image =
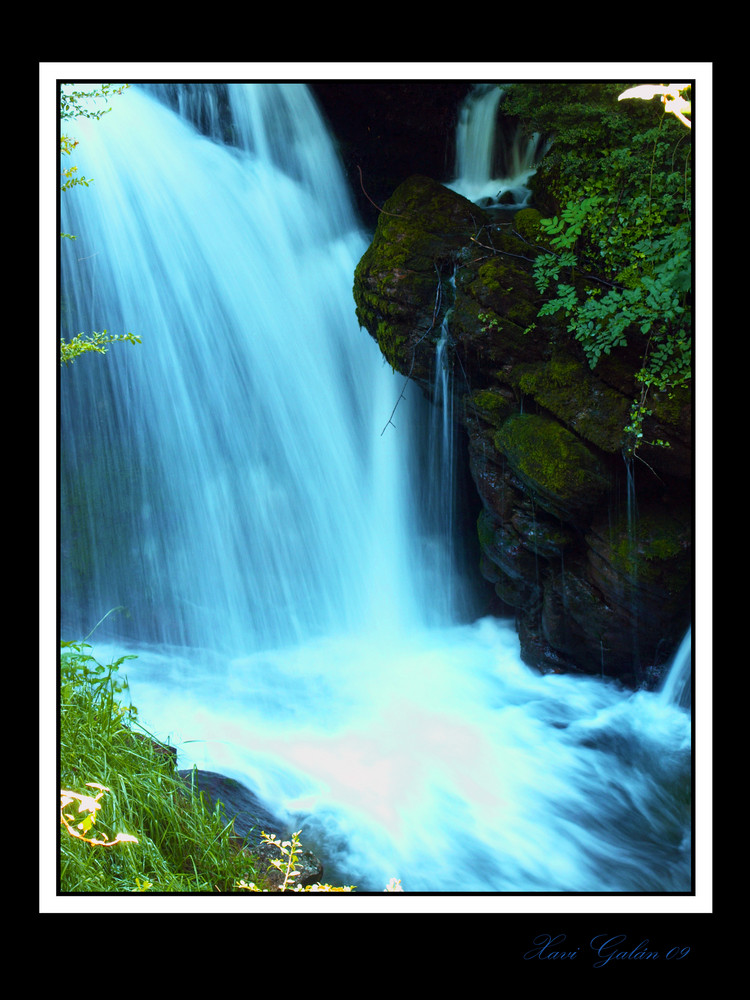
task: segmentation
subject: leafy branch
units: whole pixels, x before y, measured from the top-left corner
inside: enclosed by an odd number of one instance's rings
[[[134,344],[141,344],[141,338],[129,332],[124,334],[108,334],[106,330],[88,335],[81,332],[68,342],[60,339],[60,363],[66,365],[71,364],[82,354],[92,352],[103,354],[107,353],[107,348],[103,345],[121,341],[127,341]]]
[[[115,85],[105,83],[95,90],[89,91],[66,90],[61,88],[59,114],[62,121],[83,118],[98,120],[105,114],[111,111],[112,107],[100,108],[91,106],[90,101],[102,99],[108,101],[111,96],[121,94],[130,84]],[[119,341],[127,341],[131,343],[141,343],[141,338],[129,332],[124,334],[109,334],[104,330],[87,335],[81,332],[69,342],[60,339],[60,363],[67,365],[72,363],[83,354],[93,352],[101,354],[107,353],[107,349],[104,345]],[[73,165],[62,171],[65,181],[60,188],[63,192],[75,186],[89,186],[91,180],[77,173],[78,167]],[[60,150],[62,155],[69,156],[78,145],[78,141],[67,135],[60,135]],[[60,237],[75,240],[77,236],[67,233],[60,233]]]
[[[92,107],[85,102],[92,100],[103,99],[107,101],[111,96],[121,94],[130,84],[116,85],[104,83],[97,90],[89,91],[66,91],[61,88],[60,97],[60,117],[62,121],[75,119],[83,117],[98,120],[105,114],[111,111],[112,107],[102,108]],[[60,189],[64,191],[76,185],[88,186],[91,182],[88,178],[77,175],[77,166],[72,166],[63,171],[62,176],[67,178]],[[63,155],[70,155],[80,142],[67,135],[60,135],[60,150]]]

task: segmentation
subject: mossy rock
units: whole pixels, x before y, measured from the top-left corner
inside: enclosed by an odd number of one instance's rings
[[[522,334],[538,320],[538,309],[541,302],[527,263],[510,254],[500,253],[484,261],[475,271],[462,274],[458,288],[477,302],[479,313],[487,316],[483,326],[491,332],[493,327],[499,328],[511,324]],[[523,246],[514,244],[514,251],[516,255]]]
[[[654,420],[680,428],[687,438],[690,432],[692,412],[692,395],[691,386],[683,385],[667,391],[654,391],[650,397],[649,404],[653,414]]]
[[[542,235],[540,225],[542,214],[536,208],[525,208],[518,211],[514,217],[514,228],[524,240],[535,245],[539,242],[540,236]]]
[[[690,518],[686,513],[683,517],[655,501],[642,502],[630,518],[625,510],[617,516],[610,515],[605,523],[594,525],[587,538],[589,544],[612,568],[615,572],[632,586],[648,589],[665,585],[669,591],[682,590],[688,581],[692,547],[692,535]]]
[[[419,250],[424,252],[428,263],[432,263],[434,259],[456,251],[468,244],[471,237],[488,221],[485,213],[472,202],[429,177],[414,175],[403,182],[386,202],[379,217],[374,239],[375,243],[387,242],[402,245],[405,257],[412,257]]]
[[[456,279],[456,299],[450,318],[450,327],[464,371],[474,384],[487,385],[488,375],[499,378],[499,373],[509,373],[519,363],[535,363],[543,360],[549,349],[550,330],[538,323],[536,293],[528,274],[510,258],[497,256],[471,268],[461,268]],[[500,380],[511,385],[504,374]]]
[[[505,457],[540,507],[564,521],[582,519],[592,511],[610,489],[610,477],[605,467],[596,456],[576,435],[553,419],[537,414],[515,414],[508,418],[494,435],[495,446]]]
[[[624,428],[629,421],[630,400],[595,377],[588,365],[569,351],[557,349],[548,360],[529,365],[520,365],[513,371],[513,381],[523,394],[530,397],[583,438],[606,453],[619,454],[623,448]]]
[[[498,428],[516,408],[516,404],[503,393],[495,388],[490,387],[473,392],[465,397],[463,406],[468,417],[478,418]]]
[[[453,304],[452,280],[457,261],[480,255],[472,246],[471,238],[487,221],[482,209],[428,177],[414,176],[403,182],[383,206],[372,242],[355,269],[353,293],[358,321],[377,341],[382,352],[393,368],[419,381],[427,382],[431,377],[435,344],[439,338],[442,319]]]

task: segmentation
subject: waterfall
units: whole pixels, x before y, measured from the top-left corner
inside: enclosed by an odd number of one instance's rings
[[[690,709],[692,704],[692,628],[688,630],[673,658],[661,688],[661,697],[665,704],[678,706],[685,709]]]
[[[132,86],[102,119],[75,121],[77,166],[94,183],[62,195],[62,229],[78,236],[61,247],[62,337],[103,329],[140,335],[141,345],[113,344],[105,357],[86,355],[60,373],[61,619],[64,639],[80,638],[113,608],[91,640],[97,658],[134,652],[126,673],[141,722],[178,747],[180,764],[221,771],[248,785],[326,860],[325,878],[379,893],[392,876],[413,892],[684,892],[690,890],[690,712],[659,693],[626,691],[597,677],[538,675],[522,664],[513,623],[456,613],[463,582],[455,568],[465,547],[448,494],[454,479],[448,370],[437,366],[434,406],[385,366],[373,340],[357,327],[351,293],[354,267],[367,245],[328,134],[305,85]]]
[[[425,471],[420,476],[419,502],[428,534],[422,542],[420,562],[424,575],[423,589],[428,598],[435,623],[471,619],[472,593],[465,584],[467,570],[465,545],[458,545],[463,513],[460,504],[460,486],[461,474],[457,424],[455,411],[454,360],[450,345],[449,312],[443,319],[436,344],[430,407],[422,436],[424,453],[417,461],[417,466]],[[442,294],[453,295],[455,282],[452,277]],[[470,553],[476,560],[470,571],[474,575],[478,553],[472,549]]]
[[[238,145],[221,146],[142,92],[126,93],[111,114],[95,124],[80,122],[80,164],[95,180],[89,188],[65,193],[65,225],[78,239],[63,249],[63,336],[86,330],[134,331],[143,345],[112,348],[104,365],[85,358],[64,372],[62,472],[65,496],[63,538],[72,549],[64,562],[63,618],[78,613],[77,627],[98,619],[102,608],[125,606],[130,617],[111,620],[154,641],[224,650],[231,655],[378,618],[398,609],[412,617],[409,561],[382,559],[383,552],[406,552],[404,453],[404,434],[378,439],[376,424],[392,406],[393,380],[378,361],[375,345],[360,334],[350,306],[352,263],[364,249],[332,149],[303,86],[278,87],[230,88]]]
[[[504,92],[497,84],[483,84],[473,87],[461,108],[456,137],[456,157],[455,178],[446,185],[472,201],[485,207],[503,207],[517,209],[525,206],[531,197],[526,183],[533,174],[545,148],[542,138],[536,134],[526,139],[514,125],[506,136],[497,122]]]
[[[436,534],[436,549],[443,558],[438,562],[431,589],[433,593],[440,593],[443,586],[449,587],[456,576],[457,569],[454,563],[453,542],[455,534],[455,493],[456,489],[455,446],[456,423],[454,418],[453,393],[449,347],[449,326],[447,316],[443,321],[435,353],[435,369],[433,389],[433,401],[436,417],[431,426],[430,443],[430,461],[428,467],[429,494],[435,505],[433,524],[442,527],[444,534]],[[449,597],[448,611],[455,610]]]

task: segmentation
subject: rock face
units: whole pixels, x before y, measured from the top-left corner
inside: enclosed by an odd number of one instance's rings
[[[533,238],[539,215],[531,208],[492,219],[475,205],[427,177],[413,176],[400,185],[383,207],[373,240],[356,269],[354,295],[359,322],[375,339],[392,367],[430,390],[437,341],[445,318],[449,326],[455,391],[466,439],[472,476],[482,504],[477,526],[482,556],[479,569],[517,621],[525,661],[544,670],[576,670],[616,677],[636,687],[675,650],[692,616],[690,397],[651,400],[653,413],[643,439],[668,441],[669,447],[644,446],[626,459],[624,429],[637,388],[632,375],[640,366],[632,348],[620,348],[591,369],[572,336],[551,317],[537,317],[541,301],[532,278]]]
[[[208,804],[213,808],[218,807],[227,822],[233,819],[233,831],[236,836],[256,847],[261,844],[261,835],[263,831],[276,836],[281,836],[283,829],[281,822],[273,817],[252,791],[236,780],[220,774],[195,768],[191,770],[181,770],[176,773],[197,793],[202,793]]]
[[[273,890],[280,887],[283,876],[271,863],[280,858],[278,850],[272,845],[262,840],[261,834],[264,832],[280,839],[286,836],[282,822],[274,817],[251,790],[236,780],[218,773],[195,768],[177,772],[195,793],[201,793],[212,808],[218,808],[226,822],[233,821],[232,834],[262,862],[269,866],[266,876],[269,887]],[[322,862],[310,850],[302,850],[299,855],[296,867],[298,874],[294,883],[302,886],[311,885],[320,881],[324,870]]]

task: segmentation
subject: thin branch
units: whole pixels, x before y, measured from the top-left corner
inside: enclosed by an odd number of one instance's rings
[[[363,178],[361,167],[357,164],[357,169],[359,173],[360,181],[360,185],[363,193],[367,199],[380,213],[400,218],[404,217],[396,213],[387,212],[372,200],[364,187]]]
[[[410,378],[407,376],[404,381],[401,392],[395,404],[388,420],[382,431],[380,436],[382,437],[389,425],[396,427],[392,420],[394,414],[401,400],[405,398],[405,390]]]
[[[394,426],[392,419],[395,412],[401,400],[405,398],[404,394],[407,385],[410,380],[414,365],[416,348],[434,328],[439,311],[442,295],[442,284],[439,270],[436,264],[434,264],[438,279],[432,320],[428,328],[414,345],[412,352],[412,358],[409,372],[405,379],[401,392],[394,406],[390,416],[380,435],[382,437],[389,425]]]

